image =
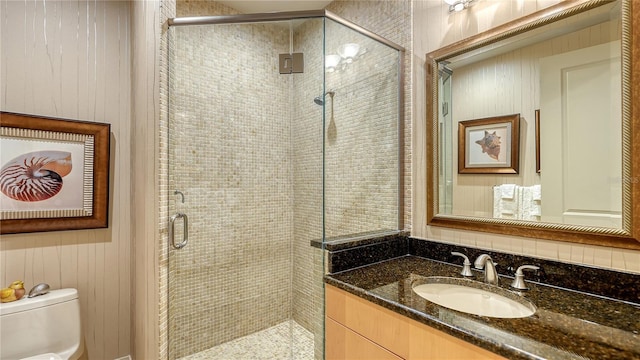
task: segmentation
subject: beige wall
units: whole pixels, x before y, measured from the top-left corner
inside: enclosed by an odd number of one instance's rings
[[[131,1],[132,19],[132,62],[133,136],[132,155],[133,207],[133,221],[135,225],[133,235],[133,274],[132,278],[133,308],[133,347],[132,351],[134,359],[165,359],[167,352],[167,286],[166,282],[167,260],[167,208],[159,204],[167,204],[168,190],[167,181],[156,176],[165,172],[167,138],[158,134],[166,134],[167,121],[166,106],[166,86],[160,85],[167,82],[167,70],[166,38],[163,34],[166,19],[175,16],[175,1],[170,0]]]
[[[78,288],[84,336],[89,359],[112,359],[128,355],[131,349],[131,189],[131,123],[130,10],[128,1],[28,1],[4,1],[0,3],[1,21],[1,110],[5,111],[98,122],[111,124],[111,162],[109,228],[105,229],[6,235],[0,241],[0,285],[5,288],[12,280],[23,279],[27,289],[41,282],[46,282],[53,288]]]
[[[634,251],[545,240],[524,238],[468,231],[464,231],[426,226],[426,174],[425,121],[426,115],[425,102],[419,99],[425,99],[425,75],[424,70],[425,54],[436,49],[557,3],[557,0],[541,1],[528,0],[516,1],[479,0],[475,5],[466,11],[450,14],[442,1],[436,0],[414,1],[414,63],[413,72],[415,97],[412,142],[413,146],[413,220],[412,235],[421,238],[436,240],[450,243],[549,259],[608,268],[636,273],[640,273],[640,252]]]

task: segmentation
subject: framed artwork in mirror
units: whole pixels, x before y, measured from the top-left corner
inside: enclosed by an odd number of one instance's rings
[[[458,173],[463,174],[519,174],[519,130],[520,114],[507,115],[480,119],[462,121],[458,122]]]
[[[4,234],[99,228],[108,227],[109,146],[110,124],[68,120],[2,112],[0,119],[0,232]]]
[[[538,109],[536,110],[535,111],[535,138],[536,160],[536,173],[540,173],[541,169],[540,148],[540,110]]]

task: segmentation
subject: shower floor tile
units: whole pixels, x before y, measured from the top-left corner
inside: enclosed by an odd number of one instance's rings
[[[290,320],[259,332],[224,343],[204,351],[181,358],[180,360],[268,360],[274,359],[291,360],[313,360],[314,356],[314,343],[312,334],[294,321]]]

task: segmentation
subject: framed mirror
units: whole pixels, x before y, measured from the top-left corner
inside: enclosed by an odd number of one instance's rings
[[[428,225],[640,250],[640,86],[640,62],[631,59],[640,59],[640,3],[629,0],[568,0],[427,54],[427,221]]]

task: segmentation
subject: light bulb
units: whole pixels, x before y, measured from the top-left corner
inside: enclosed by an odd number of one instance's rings
[[[348,43],[341,45],[338,50],[339,55],[344,59],[346,63],[351,63],[356,56],[357,56],[360,49],[360,45],[355,43]]]
[[[340,62],[342,58],[338,55],[328,55],[326,56],[325,57],[325,67],[328,72],[334,72],[337,66]]]
[[[465,7],[463,3],[459,2],[461,3],[455,3],[457,4],[453,5],[453,11],[458,12],[464,10]]]

